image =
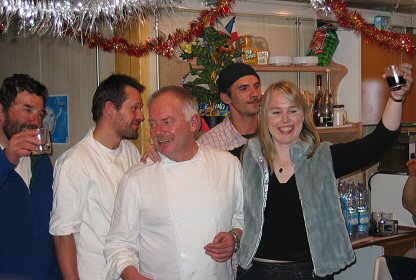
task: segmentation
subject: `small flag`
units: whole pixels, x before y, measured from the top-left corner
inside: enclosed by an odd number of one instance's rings
[[[234,16],[227,24],[225,27],[228,32],[231,36],[231,41],[238,41],[238,34],[236,29],[236,25],[235,22],[236,16]]]
[[[231,37],[231,35],[227,30],[226,28],[219,19],[220,18],[216,18],[216,27],[217,31],[221,34],[226,34],[226,35]]]

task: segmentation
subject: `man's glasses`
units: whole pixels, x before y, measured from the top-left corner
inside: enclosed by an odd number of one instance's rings
[[[38,114],[41,119],[43,120],[45,117],[47,113],[46,112],[44,109],[39,110],[35,108],[32,106],[25,104],[15,104],[12,106],[15,106],[19,108],[25,113],[28,115],[31,115]]]

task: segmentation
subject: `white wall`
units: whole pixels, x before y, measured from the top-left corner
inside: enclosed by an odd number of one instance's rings
[[[83,137],[90,126],[93,124],[91,111],[92,99],[93,95],[97,86],[96,72],[96,50],[81,45],[75,41],[70,44],[68,40],[64,39],[45,37],[17,37],[11,38],[10,35],[0,36],[0,82],[14,73],[23,73],[28,74],[41,82],[47,86],[50,95],[68,95],[69,131],[70,140],[68,144],[55,144],[52,159],[53,160],[62,153]],[[101,79],[105,78],[114,71],[114,53],[108,53],[100,52],[100,75]]]
[[[361,120],[361,36],[356,34],[353,32],[345,30],[338,30],[337,32],[340,42],[333,57],[333,60],[347,67],[348,71],[347,75],[341,80],[338,90],[338,104],[344,104],[347,112],[347,117],[349,121],[358,122]]]

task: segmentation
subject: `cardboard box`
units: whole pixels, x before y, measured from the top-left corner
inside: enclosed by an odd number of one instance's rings
[[[386,16],[376,16],[374,19],[374,24],[375,28],[379,29],[380,30],[390,31],[391,29],[391,21],[390,17]]]

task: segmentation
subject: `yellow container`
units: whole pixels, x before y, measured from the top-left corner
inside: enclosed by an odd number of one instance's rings
[[[254,65],[258,64],[257,63],[257,52],[258,50],[253,47],[252,42],[253,36],[249,35],[245,35],[247,36],[240,36],[239,39],[241,50],[243,53],[242,58],[244,63]]]

